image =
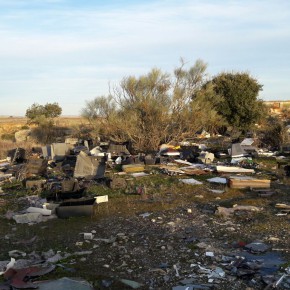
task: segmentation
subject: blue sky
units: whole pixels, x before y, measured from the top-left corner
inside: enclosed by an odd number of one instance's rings
[[[223,71],[247,71],[264,86],[259,96],[265,100],[286,100],[290,98],[290,0],[178,0],[110,1],[86,0],[0,0],[0,101],[0,115],[24,115],[27,108],[34,103],[44,104],[48,102],[58,102],[63,109],[63,115],[78,115],[86,100],[90,100],[99,95],[108,95],[109,85],[117,84],[124,76],[145,74],[154,66],[170,73],[178,65],[180,56],[192,65],[198,58],[208,63],[208,72],[211,77]]]

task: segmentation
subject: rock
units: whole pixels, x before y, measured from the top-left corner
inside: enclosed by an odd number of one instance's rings
[[[258,212],[262,210],[263,209],[253,206],[240,206],[236,205],[232,208],[218,207],[216,213],[216,215],[221,216],[225,218],[227,218],[231,215],[235,213],[233,212],[239,211],[243,211]]]
[[[265,244],[261,242],[259,242],[258,241],[245,245],[245,247],[248,251],[249,250],[254,253],[262,253],[267,251],[270,247]]]
[[[15,138],[16,142],[23,142],[27,141],[29,136],[30,136],[31,132],[31,130],[29,129],[25,130],[22,130],[15,132]]]
[[[197,243],[196,246],[201,249],[205,249],[209,247],[210,246],[203,242],[199,242],[201,243]]]

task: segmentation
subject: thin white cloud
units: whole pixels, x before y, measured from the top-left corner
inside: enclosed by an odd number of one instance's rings
[[[0,0],[0,8],[6,6],[6,10],[0,9],[0,54],[2,82],[0,88],[0,98],[22,95],[29,101],[34,100],[28,87],[33,86],[39,96],[46,95],[40,86],[45,87],[50,97],[62,91],[61,98],[77,98],[78,108],[84,103],[80,97],[82,89],[93,97],[98,93],[105,94],[108,90],[108,81],[116,81],[126,75],[143,73],[156,66],[169,71],[178,63],[180,55],[193,62],[199,57],[209,63],[209,71],[213,74],[223,70],[249,70],[262,80],[269,81],[264,76],[290,65],[290,53],[287,49],[290,45],[290,1],[248,1],[159,1],[128,4],[123,7],[111,5],[98,5],[93,1],[88,5],[78,3],[78,7],[70,5],[70,1],[58,0],[11,1]],[[275,89],[286,97],[287,83],[277,85],[272,82],[271,89],[265,85],[264,95],[269,99]],[[19,6],[19,9],[9,9],[9,5]],[[75,114],[80,111],[75,108]],[[29,2],[34,4],[28,7]]]

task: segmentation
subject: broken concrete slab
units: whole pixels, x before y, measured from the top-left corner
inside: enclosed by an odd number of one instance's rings
[[[128,143],[120,143],[122,144],[112,143],[112,141],[109,145],[108,150],[107,148],[107,153],[111,153],[111,155],[112,157],[121,156],[131,155],[127,148]]]
[[[14,214],[13,218],[16,222],[17,223],[23,224],[24,223],[38,223],[42,221],[42,214],[38,213],[25,213],[27,214],[15,215]]]
[[[250,146],[254,144],[255,140],[252,138],[246,138],[239,144],[242,146]]]
[[[88,179],[97,178],[103,178],[105,172],[106,158],[104,157],[89,156],[84,152],[80,152],[78,156],[77,155],[77,160],[74,172],[74,177],[78,178],[80,177]]]
[[[247,154],[243,147],[242,147],[240,143],[234,143],[236,144],[232,144],[230,151],[231,158],[232,157],[239,157],[246,156]]]
[[[193,185],[199,185],[203,184],[203,183],[195,179],[191,178],[189,179],[180,179],[181,182],[186,184]]]
[[[26,166],[26,173],[28,176],[31,175],[44,175],[47,171],[47,165],[48,163],[46,159],[36,158],[30,158],[27,163]]]
[[[47,209],[34,207],[30,207],[25,210],[29,213],[40,213],[42,215],[47,216],[51,215],[52,212],[50,212],[52,211]]]
[[[57,162],[62,161],[64,160],[65,156],[70,154],[70,150],[74,147],[72,145],[64,143],[52,143],[51,146],[51,158],[55,161]]]
[[[52,155],[51,150],[51,145],[45,145],[47,146],[42,146],[42,154],[43,158],[47,159],[51,159]]]
[[[80,189],[79,184],[77,179],[64,179],[66,180],[62,180],[61,185],[62,188],[62,192],[74,192],[79,190]]]

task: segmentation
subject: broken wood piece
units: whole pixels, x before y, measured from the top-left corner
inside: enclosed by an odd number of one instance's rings
[[[290,211],[290,205],[281,203],[277,203],[275,206],[275,208],[284,209],[289,209]]]
[[[144,165],[140,164],[131,164],[127,165],[123,165],[122,167],[122,170],[127,173],[130,173],[143,172],[145,168]]]
[[[249,188],[247,187],[254,188],[270,188],[271,182],[271,180],[263,179],[257,179],[252,177],[244,176],[231,176],[229,179],[229,187],[232,188]]]
[[[227,173],[253,173],[255,172],[254,169],[250,169],[239,167],[231,166],[227,166],[217,165],[216,167],[216,171],[220,173],[220,172]]]

